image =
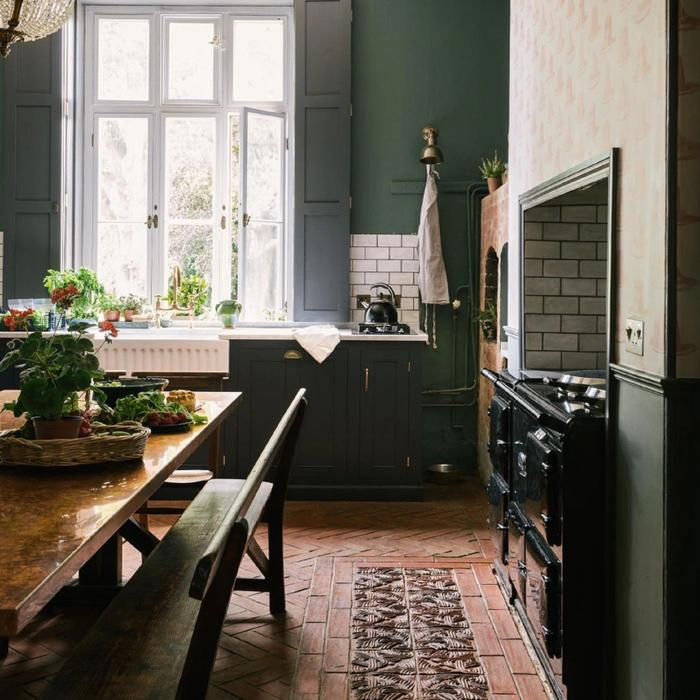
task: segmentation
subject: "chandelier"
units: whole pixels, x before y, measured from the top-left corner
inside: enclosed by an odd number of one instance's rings
[[[57,31],[66,21],[72,12],[74,0],[0,0],[0,56],[5,57],[10,53],[11,47],[14,43],[22,41],[28,42],[43,38]]]

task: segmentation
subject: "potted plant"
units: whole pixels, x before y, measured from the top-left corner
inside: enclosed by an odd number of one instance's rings
[[[483,178],[486,179],[488,188],[490,194],[496,191],[502,185],[502,179],[506,172],[507,166],[499,157],[495,150],[493,158],[482,158],[481,164],[479,168]]]
[[[216,305],[215,310],[219,319],[225,328],[233,328],[242,310],[242,304],[236,300],[223,300]]]
[[[0,363],[0,373],[14,366],[20,368],[20,393],[16,400],[5,404],[3,410],[11,410],[16,417],[24,415],[31,421],[36,439],[77,438],[84,418],[79,407],[79,396],[81,392],[86,394],[85,404],[89,405],[88,394],[90,390],[100,403],[104,397],[101,391],[92,386],[94,380],[104,377],[96,354],[104,343],[109,343],[118,331],[109,323],[103,325],[107,333],[100,348],[95,350],[92,340],[83,334],[90,324],[83,322],[71,322],[68,333],[53,333],[45,338],[40,332],[28,332],[26,339],[14,339],[7,344],[10,349]],[[62,288],[55,288],[51,298],[64,315],[81,293],[72,284]]]
[[[124,320],[128,322],[133,321],[133,316],[142,313],[146,300],[142,297],[131,294],[120,298],[120,302],[124,315]]]
[[[172,298],[172,286],[168,293],[168,303],[172,305],[175,303],[181,308],[193,308],[196,316],[201,315],[205,309],[209,299],[210,290],[206,279],[198,273],[194,272],[183,277],[179,288],[177,301]]]
[[[106,291],[93,271],[82,266],[77,272],[71,269],[60,271],[49,269],[44,280],[44,285],[51,294],[56,290],[60,290],[72,285],[78,293],[70,307],[69,314],[72,319],[79,320],[90,320],[96,322],[99,311],[99,301]]]
[[[496,310],[493,304],[487,303],[483,310],[477,310],[474,314],[474,319],[481,327],[482,333],[485,340],[491,342],[495,341],[497,338],[497,315]]]
[[[24,310],[22,310],[11,308],[6,312],[2,319],[4,327],[9,331],[27,331],[32,328],[34,319],[34,311],[31,307]]]
[[[110,322],[118,322],[120,318],[122,307],[119,299],[115,295],[109,294],[103,294],[100,299],[99,306],[104,315],[104,320]]]

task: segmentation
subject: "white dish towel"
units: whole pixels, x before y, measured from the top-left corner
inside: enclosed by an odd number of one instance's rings
[[[329,325],[316,325],[295,329],[293,335],[296,340],[317,362],[322,363],[333,351],[340,341],[340,333],[336,327]]]

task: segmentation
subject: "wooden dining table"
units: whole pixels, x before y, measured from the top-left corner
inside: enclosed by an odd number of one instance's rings
[[[0,465],[0,641],[0,657],[7,653],[8,638],[18,634],[39,611],[60,592],[69,590],[78,597],[83,593],[88,597],[91,591],[111,589],[116,592],[121,584],[121,533],[127,525],[140,538],[139,526],[133,516],[177,468],[183,465],[198,447],[213,436],[217,437],[223,421],[234,411],[242,396],[240,392],[198,392],[197,399],[208,419],[207,423],[193,427],[187,432],[150,435],[142,460],[75,467],[25,467]],[[0,413],[0,430],[15,427],[18,421],[8,412]],[[0,391],[0,404],[17,397],[18,391]],[[144,529],[143,538],[150,536]]]

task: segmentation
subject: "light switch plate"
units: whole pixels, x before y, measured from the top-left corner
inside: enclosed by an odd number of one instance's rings
[[[642,355],[644,354],[644,321],[639,319],[632,318],[628,318],[625,323],[626,345],[626,350],[631,353]]]

